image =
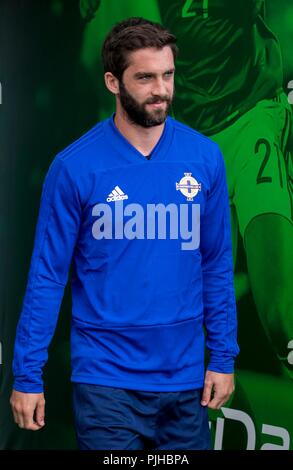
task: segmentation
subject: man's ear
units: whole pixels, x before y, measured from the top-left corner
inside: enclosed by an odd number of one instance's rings
[[[106,86],[111,93],[115,95],[119,94],[119,81],[111,72],[107,72],[104,74],[104,78]]]

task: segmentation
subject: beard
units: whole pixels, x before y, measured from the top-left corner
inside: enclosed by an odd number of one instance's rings
[[[140,103],[129,93],[121,80],[120,83],[120,91],[119,96],[121,105],[131,122],[140,126],[147,128],[160,125],[164,123],[168,115],[170,107],[172,103],[173,96],[164,95],[162,96],[156,95],[142,103]],[[155,109],[152,111],[148,111],[145,106],[148,104],[158,103],[159,102],[167,102],[166,108],[159,109]]]

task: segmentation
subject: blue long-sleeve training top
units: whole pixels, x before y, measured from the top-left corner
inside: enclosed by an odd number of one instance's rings
[[[113,116],[100,123],[55,157],[44,180],[29,274],[15,341],[13,365],[15,390],[34,393],[43,392],[42,369],[48,357],[48,347],[53,336],[70,267],[72,262],[71,381],[147,391],[177,391],[203,387],[205,345],[210,350],[208,369],[216,372],[231,373],[238,350],[236,335],[237,324],[234,291],[228,196],[223,158],[217,145],[207,138],[170,117],[166,121],[162,135],[149,160],[126,140],[116,127]]]

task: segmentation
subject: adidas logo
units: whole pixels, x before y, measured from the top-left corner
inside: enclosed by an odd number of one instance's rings
[[[125,194],[119,187],[120,186],[115,186],[115,187],[112,191],[108,196],[107,198],[107,202],[119,201],[120,200],[128,199],[128,195]]]

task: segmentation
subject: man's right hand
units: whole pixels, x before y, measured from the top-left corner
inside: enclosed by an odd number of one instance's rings
[[[44,418],[45,416],[45,401],[43,393],[26,393],[13,390],[10,399],[10,403],[11,405],[15,423],[21,428],[35,431],[41,429],[45,424]]]

